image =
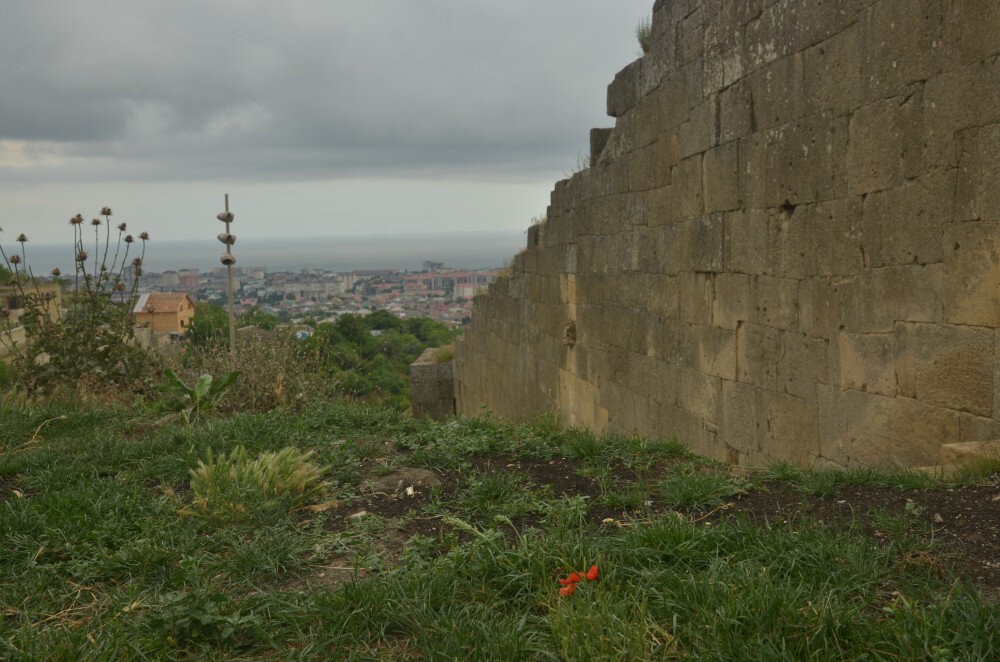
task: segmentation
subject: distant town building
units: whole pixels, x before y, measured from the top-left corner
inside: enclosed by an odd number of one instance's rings
[[[164,293],[149,293],[140,295],[133,310],[138,324],[148,324],[154,333],[170,333],[183,334],[190,325],[191,319],[194,315],[194,304],[187,292],[168,292]]]
[[[426,271],[433,272],[438,271],[444,268],[444,262],[423,261],[423,270]]]

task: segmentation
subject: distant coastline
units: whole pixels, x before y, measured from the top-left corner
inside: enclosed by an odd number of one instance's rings
[[[339,272],[372,269],[420,270],[424,261],[443,262],[447,267],[477,269],[503,266],[526,244],[523,231],[463,232],[358,236],[249,239],[238,239],[234,252],[241,267],[265,267],[270,271],[299,271],[303,269],[320,269]],[[147,247],[145,269],[151,272],[186,269],[197,269],[204,272],[218,267],[223,246],[212,235],[200,240],[156,240],[155,235]],[[46,274],[56,266],[65,273],[72,270],[72,247],[68,241],[61,244],[28,243],[28,260],[37,276]]]

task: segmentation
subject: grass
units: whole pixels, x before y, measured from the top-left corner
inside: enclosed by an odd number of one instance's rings
[[[759,479],[738,479],[689,454],[682,444],[565,430],[549,418],[511,426],[486,417],[442,423],[416,421],[377,406],[332,401],[264,413],[208,418],[190,427],[162,423],[142,407],[2,406],[0,414],[0,659],[207,659],[252,658],[372,660],[457,659],[547,660],[716,659],[998,659],[1000,611],[973,586],[952,573],[914,507],[900,513],[874,511],[837,526],[800,517],[763,524],[737,515],[704,522],[704,515],[760,481],[789,481],[816,495],[855,481],[895,488],[938,489],[940,480],[879,472],[811,472],[774,464]],[[294,496],[262,518],[185,516],[183,511],[208,493],[231,493],[198,464],[244,468],[224,476],[245,476],[268,457]],[[364,494],[366,479],[410,466],[445,470],[453,480],[395,516],[346,517],[372,497],[394,505],[395,497]],[[527,458],[539,464],[570,457],[595,484],[594,495],[558,494],[522,471],[474,469],[471,460],[482,456]],[[555,578],[598,564],[602,575],[565,599]],[[264,498],[256,478],[248,478],[235,489],[247,499]],[[639,513],[602,524],[600,507]],[[345,504],[338,510],[315,512],[303,507],[320,502]],[[339,581],[321,581],[321,573],[344,573]]]

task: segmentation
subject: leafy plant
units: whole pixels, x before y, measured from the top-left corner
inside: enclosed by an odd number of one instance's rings
[[[240,375],[241,371],[233,371],[222,374],[216,379],[210,374],[202,374],[196,381],[192,388],[187,385],[169,368],[165,368],[164,372],[168,379],[167,388],[180,395],[185,405],[182,412],[186,423],[190,423],[192,416],[210,409],[217,405],[224,391],[233,384]]]
[[[135,239],[127,231],[125,222],[117,225],[117,240],[111,240],[111,209],[105,206],[89,224],[94,230],[94,244],[85,243],[84,219],[79,213],[70,220],[74,235],[74,277],[63,280],[60,269],[54,269],[51,278],[44,280],[33,273],[27,255],[27,235],[17,236],[18,252],[0,250],[9,294],[0,303],[0,343],[10,354],[14,382],[32,392],[47,392],[58,386],[72,385],[88,377],[107,382],[134,385],[146,376],[152,358],[136,339],[134,309],[148,234],[144,232],[137,236],[141,246],[139,255],[130,260]],[[64,300],[61,294],[71,284]]]
[[[304,503],[323,491],[324,487],[321,477],[326,468],[317,466],[309,460],[315,455],[312,451],[304,452],[290,446],[276,452],[266,452],[252,459],[241,445],[227,455],[214,456],[210,448],[204,461],[199,461],[197,467],[191,471],[191,486],[194,496],[192,504],[181,512],[223,522],[268,519]]]

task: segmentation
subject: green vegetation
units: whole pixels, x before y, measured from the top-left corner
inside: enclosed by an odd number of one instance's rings
[[[47,289],[33,272],[28,259],[28,237],[21,233],[16,239],[17,251],[5,251],[0,245],[0,257],[4,264],[4,278],[13,285],[18,311],[17,324],[23,327],[27,341],[18,342],[8,325],[0,333],[0,343],[11,353],[9,381],[31,393],[43,393],[72,387],[82,381],[88,381],[96,388],[113,384],[144,388],[150,372],[151,358],[135,338],[133,309],[148,235],[144,232],[139,235],[139,251],[133,251],[134,237],[127,233],[126,223],[117,224],[117,237],[112,240],[111,209],[106,207],[88,224],[93,230],[92,244],[81,214],[72,218],[74,261],[73,292],[65,303],[66,315],[59,315],[57,294]],[[5,318],[10,314],[5,301],[0,312]],[[52,275],[57,280],[61,273],[57,268]]]
[[[216,374],[229,368],[243,371],[247,384],[237,385],[231,401],[237,406],[253,401],[250,409],[291,404],[313,396],[318,391],[375,399],[402,410],[409,406],[409,366],[426,348],[451,344],[457,333],[428,317],[401,319],[386,311],[376,311],[366,316],[344,315],[334,323],[318,323],[311,338],[303,340],[292,339],[278,324],[276,317],[255,309],[238,319],[238,327],[254,326],[273,333],[265,337],[240,337],[237,365],[224,361],[228,339],[228,319],[224,310],[215,304],[198,303],[191,327],[190,349],[180,360],[178,368]]]
[[[640,46],[642,54],[648,53],[652,45],[652,22],[650,18],[644,18],[639,21],[636,26],[635,31],[636,38]]]
[[[838,522],[794,513],[767,521],[744,516],[732,499],[805,479],[809,473],[778,465],[751,478],[733,477],[722,465],[693,456],[679,444],[564,429],[549,418],[512,426],[484,417],[438,423],[414,420],[384,406],[314,399],[297,408],[224,416],[210,411],[189,426],[164,422],[154,404],[85,407],[55,398],[29,406],[5,399],[0,404],[0,655],[13,659],[435,659],[998,659],[1000,616],[995,603],[953,569],[954,554],[941,544],[919,505],[898,510],[857,508]],[[912,479],[856,472],[835,475],[835,490],[859,480],[892,491]],[[560,596],[558,578],[597,564],[600,578],[580,583],[572,596]],[[437,484],[420,483],[408,473],[436,467]],[[631,494],[639,498],[609,506],[605,496]],[[938,490],[943,483],[928,478],[919,489]]]

